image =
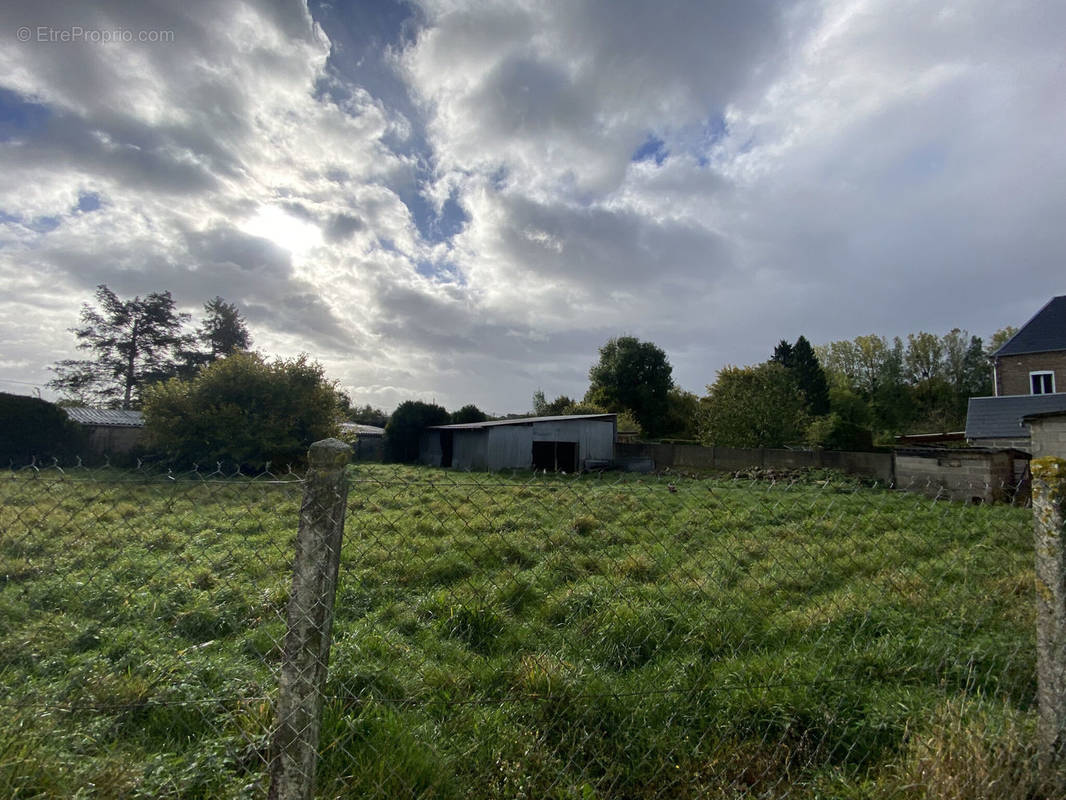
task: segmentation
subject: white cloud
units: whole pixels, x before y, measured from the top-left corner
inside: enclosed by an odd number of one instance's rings
[[[5,340],[0,379],[44,381],[46,364],[70,355],[78,305],[101,282],[124,294],[170,289],[190,309],[218,293],[246,309],[257,345],[282,355],[308,350],[361,401],[390,406],[412,395],[502,411],[524,409],[534,388],[579,396],[600,343],[625,331],[665,347],[682,385],[699,391],[723,364],[762,360],[780,338],[824,339],[964,326],[981,335],[1024,318],[1062,288],[1066,159],[1058,140],[1066,120],[1061,94],[1063,6],[1045,0],[1017,6],[978,0],[939,3],[838,0],[819,2],[478,2],[425,0],[412,38],[396,37],[376,75],[395,67],[409,97],[371,93],[304,7],[203,2],[164,6],[116,2],[4,5],[0,25],[173,30],[168,45],[11,43],[0,51],[0,88],[22,106],[9,126],[0,104],[0,334]],[[428,209],[451,215],[464,213],[461,233],[424,238]],[[359,31],[341,31],[349,51]]]

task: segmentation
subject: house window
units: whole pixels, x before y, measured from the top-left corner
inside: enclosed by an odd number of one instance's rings
[[[1031,392],[1034,395],[1055,393],[1055,386],[1054,373],[1050,371],[1036,371],[1030,372]]]

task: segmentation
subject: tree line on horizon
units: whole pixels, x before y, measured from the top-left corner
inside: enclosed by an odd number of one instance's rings
[[[626,335],[607,340],[589,371],[589,388],[579,400],[561,394],[549,401],[541,388],[533,394],[531,416],[617,413],[620,430],[632,430],[644,438],[741,447],[819,446],[834,449],[867,449],[901,432],[958,430],[964,422],[968,397],[992,393],[988,356],[1016,331],[1009,327],[994,334],[986,350],[981,339],[957,328],[942,336],[922,332],[892,339],[872,334],[813,347],[803,335],[792,343],[782,339],[765,362],[747,367],[725,366],[701,398],[675,384],[667,354],[655,344]],[[96,305],[84,304],[79,326],[70,329],[89,358],[57,361],[49,386],[61,393],[68,404],[94,402],[122,408],[142,407],[157,443],[182,456],[223,454],[222,439],[243,440],[225,451],[253,461],[272,449],[300,459],[307,435],[330,435],[339,419],[386,428],[388,456],[395,461],[416,458],[418,434],[428,426],[484,421],[491,417],[471,403],[452,413],[437,404],[409,399],[390,414],[369,404],[358,406],[307,356],[272,360],[251,350],[251,338],[239,309],[219,296],[204,304],[204,315],[192,333],[187,328],[191,315],[177,312],[169,291],[123,300],[103,284],[95,292]],[[266,410],[266,424],[291,430],[281,438],[236,433],[251,406]],[[300,403],[312,410],[317,422],[299,412]]]

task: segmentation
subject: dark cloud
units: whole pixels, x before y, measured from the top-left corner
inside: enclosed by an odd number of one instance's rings
[[[259,340],[284,352],[311,350],[345,384],[368,387],[366,400],[387,406],[410,396],[435,396],[452,407],[470,401],[501,411],[524,409],[533,390],[580,395],[600,344],[625,332],[663,345],[682,385],[699,391],[723,364],[762,361],[780,338],[828,339],[964,327],[980,335],[1023,321],[1051,294],[1061,294],[1066,228],[1058,223],[1066,200],[1059,32],[1066,23],[1066,5],[1040,1],[1023,6],[981,1],[927,15],[893,2],[582,0],[489,5],[452,0],[347,4],[280,0],[241,5],[215,0],[168,3],[4,3],[0,28],[169,31],[168,44],[9,43],[0,50],[0,281],[0,331],[18,363],[43,365],[68,355],[72,344],[62,331],[99,282],[125,295],[169,289],[190,309],[217,294],[242,305]],[[66,322],[26,326],[26,314]]]
[[[366,225],[361,219],[353,215],[345,214],[336,214],[330,218],[325,228],[325,235],[328,241],[335,242],[340,242],[350,237],[356,232],[365,229]]]

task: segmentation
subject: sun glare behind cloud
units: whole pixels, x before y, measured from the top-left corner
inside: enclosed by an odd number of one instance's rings
[[[312,249],[322,243],[321,230],[314,224],[297,218],[275,206],[263,206],[241,227],[246,233],[268,239],[279,247],[286,250],[295,258],[303,257]]]

